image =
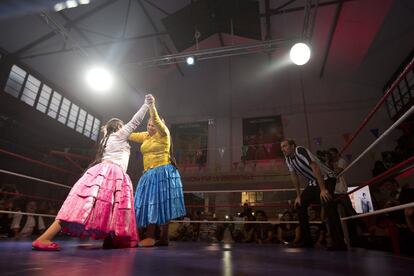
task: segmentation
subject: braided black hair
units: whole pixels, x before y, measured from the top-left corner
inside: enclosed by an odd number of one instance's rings
[[[120,125],[123,124],[122,120],[115,118],[111,118],[101,129],[101,131],[103,135],[103,138],[101,139],[97,149],[95,159],[89,166],[89,168],[101,162],[109,137],[112,133],[114,133],[120,129]]]

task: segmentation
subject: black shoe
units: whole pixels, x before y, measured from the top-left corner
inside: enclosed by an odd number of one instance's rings
[[[109,234],[104,240],[102,247],[104,249],[112,249],[116,248],[114,246],[112,237]]]
[[[344,244],[342,245],[338,245],[327,247],[327,251],[347,251],[348,249],[346,245]]]
[[[167,241],[156,241],[154,245],[155,246],[169,246],[169,242]]]
[[[313,244],[309,243],[305,243],[302,242],[298,243],[294,243],[289,247],[294,248],[314,248]]]

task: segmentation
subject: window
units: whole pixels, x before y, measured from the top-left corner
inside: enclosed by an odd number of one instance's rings
[[[409,85],[411,89],[414,88],[414,74],[413,70],[410,70],[407,75],[406,78]]]
[[[39,111],[46,114],[50,117],[86,136],[95,141],[99,138],[100,128],[100,120],[75,104],[47,85],[40,80],[29,74],[17,65],[13,65],[10,71],[4,90],[7,93],[16,98],[20,98],[20,100],[30,106],[34,107]]]
[[[242,204],[247,203],[251,204],[249,205],[255,205],[253,204],[257,203],[263,202],[263,192],[242,192]]]
[[[95,118],[93,126],[92,131],[91,139],[95,141],[97,141],[98,137],[99,137],[100,121],[99,119]]]
[[[68,115],[70,107],[71,102],[66,98],[64,98],[61,105],[59,112],[58,121],[64,124],[66,124],[66,122]]]
[[[41,82],[33,76],[29,75],[27,80],[25,84],[25,89],[24,87],[23,93],[20,100],[26,103],[31,106],[33,106],[35,102],[39,89]]]
[[[69,116],[67,123],[67,126],[73,129],[75,128],[75,126],[79,110],[79,107],[76,105],[72,103]]]
[[[388,97],[387,100],[387,107],[389,114],[391,118],[395,116],[396,115],[395,106],[393,102],[391,97]]]
[[[58,92],[54,91],[53,94],[52,98],[48,111],[48,115],[53,118],[56,119],[56,118],[59,108],[62,97]]]
[[[88,114],[87,117],[84,130],[83,134],[88,137],[90,137],[91,132],[92,128],[93,121],[94,117],[92,115]]]
[[[399,85],[401,95],[403,103],[405,104],[409,103],[411,97],[410,92],[408,89],[407,84],[404,79]]]
[[[45,113],[46,112],[50,97],[52,93],[52,89],[46,85],[43,85],[40,94],[36,107],[36,109],[43,113]]]
[[[80,132],[81,134],[83,131],[83,130],[85,122],[86,115],[86,111],[82,109],[80,109],[80,110],[77,121],[76,126],[76,131]]]
[[[23,84],[26,76],[27,75],[26,71],[15,65],[13,65],[6,84],[5,91],[7,93],[17,98],[18,98]]]

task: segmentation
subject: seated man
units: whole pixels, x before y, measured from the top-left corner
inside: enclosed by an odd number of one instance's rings
[[[259,223],[261,224],[255,224],[254,227],[253,233],[254,241],[259,244],[264,243],[270,243],[272,239],[273,235],[272,227],[271,224]],[[257,210],[255,216],[256,214],[256,221],[266,221],[268,220],[266,215],[264,211],[260,210]]]
[[[11,225],[11,229],[13,232],[16,239],[24,238],[28,238],[32,235],[42,233],[45,229],[45,225],[42,217],[29,215],[15,214],[12,221]],[[37,208],[36,201],[29,201],[26,205],[25,212],[30,213],[35,213]]]

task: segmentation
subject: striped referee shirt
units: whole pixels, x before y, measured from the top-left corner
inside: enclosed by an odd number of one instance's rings
[[[285,161],[287,165],[290,172],[295,172],[301,175],[307,179],[309,186],[318,186],[317,179],[314,174],[310,165],[312,161],[316,162],[319,166],[322,175],[325,180],[331,177],[335,177],[335,173],[324,164],[306,148],[300,146],[296,146],[294,153],[290,156],[286,156]]]

